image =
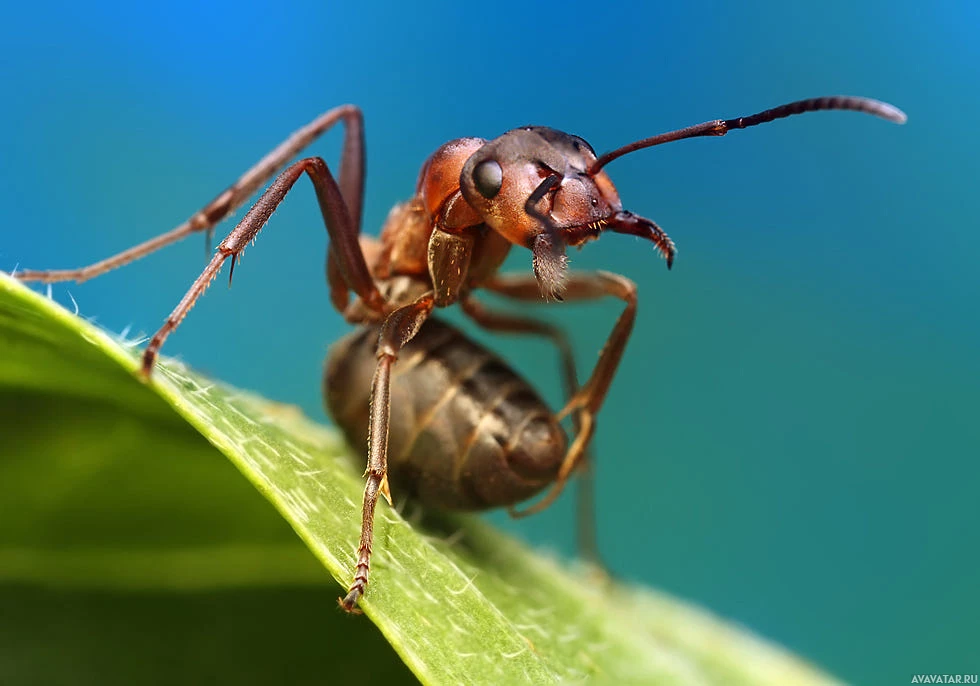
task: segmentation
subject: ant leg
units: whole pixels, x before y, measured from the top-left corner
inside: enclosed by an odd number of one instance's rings
[[[38,281],[46,283],[65,281],[82,282],[134,261],[186,237],[194,232],[207,231],[208,243],[215,226],[241,205],[270,179],[287,162],[339,121],[343,120],[345,131],[340,168],[340,191],[347,205],[353,225],[359,228],[363,201],[364,163],[363,117],[359,108],[353,105],[344,105],[325,112],[304,127],[296,131],[264,157],[235,182],[183,223],[169,231],[103,260],[81,268],[66,270],[26,270],[16,272],[15,277],[23,281]]]
[[[551,324],[533,319],[489,310],[471,294],[461,301],[462,310],[481,327],[494,332],[538,335],[550,339],[558,351],[560,359],[564,390],[569,399],[578,391],[577,375],[571,347],[563,330]]]
[[[430,292],[410,304],[393,311],[384,321],[379,336],[377,356],[378,360],[372,384],[368,440],[368,457],[365,475],[367,479],[363,498],[361,531],[354,577],[345,597],[338,600],[341,607],[348,612],[355,612],[358,600],[364,593],[368,580],[373,540],[373,527],[376,503],[380,492],[391,503],[387,480],[387,458],[390,404],[390,374],[399,352],[418,332],[434,308],[434,295]]]
[[[160,348],[168,336],[181,322],[219,272],[225,260],[232,257],[232,275],[236,259],[256,236],[297,180],[306,173],[312,181],[331,243],[336,252],[338,268],[348,288],[360,296],[366,305],[378,312],[383,311],[385,302],[370,274],[358,241],[357,229],[354,225],[340,189],[322,158],[312,157],[297,161],[281,173],[246,214],[238,225],[219,245],[214,256],[157,333],[153,336],[144,353],[142,367],[143,375],[149,376]]]
[[[600,409],[614,377],[635,321],[637,304],[636,285],[626,277],[602,271],[593,273],[569,273],[563,297],[565,301],[581,301],[613,296],[623,300],[626,305],[605,344],[590,378],[572,397],[558,415],[559,419],[575,411],[581,420],[581,427],[560,468],[555,483],[542,499],[522,511],[511,510],[511,516],[522,517],[539,512],[547,507],[559,496],[573,471],[584,459],[586,448],[595,430],[595,417]],[[498,276],[483,285],[489,290],[517,300],[540,302],[541,294],[535,279],[522,276]]]
[[[537,320],[489,310],[473,296],[469,296],[460,302],[463,311],[481,327],[493,332],[538,335],[550,339],[559,353],[565,396],[570,399],[575,396],[579,388],[573,353],[565,332],[559,327]],[[582,557],[600,567],[604,567],[599,556],[595,522],[593,458],[588,444],[578,467],[579,477],[578,481],[576,515],[576,527],[579,551]],[[577,412],[573,416],[573,424],[576,434],[581,433],[581,423]]]

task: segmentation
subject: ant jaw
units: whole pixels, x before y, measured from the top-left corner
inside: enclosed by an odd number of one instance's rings
[[[670,270],[676,253],[676,247],[668,235],[653,221],[621,209],[608,218],[577,227],[547,230],[537,235],[531,245],[533,270],[542,295],[547,300],[562,301],[568,262],[565,252],[566,246],[580,247],[589,241],[597,239],[603,230],[637,236],[652,241],[665,260]]]
[[[658,250],[666,260],[667,268],[671,268],[676,252],[676,247],[668,235],[653,221],[626,211],[619,211],[606,221],[606,228],[614,232],[637,236],[648,239],[653,242]]]
[[[608,220],[597,220],[587,224],[561,229],[561,235],[566,245],[573,247],[580,248],[588,242],[598,239],[608,224]]]

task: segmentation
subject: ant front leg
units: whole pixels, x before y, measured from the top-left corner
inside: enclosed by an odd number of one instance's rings
[[[611,332],[589,379],[573,396],[558,415],[560,419],[575,411],[581,422],[576,438],[566,454],[554,484],[541,500],[523,510],[510,509],[510,514],[515,517],[523,517],[542,511],[557,499],[575,468],[586,459],[586,451],[595,430],[595,418],[603,403],[616,372],[635,322],[637,303],[637,290],[635,284],[624,276],[602,271],[593,273],[569,273],[563,297],[565,301],[582,301],[612,296],[624,301],[626,305]],[[498,276],[485,284],[486,289],[521,301],[540,302],[540,288],[534,278],[521,276]]]
[[[345,597],[338,600],[341,607],[348,612],[355,612],[358,600],[364,594],[368,581],[373,541],[373,527],[375,511],[379,492],[391,504],[387,480],[387,458],[390,410],[390,384],[391,370],[402,347],[414,338],[434,308],[434,296],[430,291],[411,304],[398,308],[386,318],[380,332],[377,355],[378,360],[372,384],[368,439],[368,457],[365,475],[367,479],[363,499],[361,532],[354,577]]]
[[[13,275],[20,280],[48,283],[67,281],[82,282],[134,261],[197,232],[205,231],[209,242],[215,227],[272,178],[274,174],[301,151],[338,122],[343,121],[345,130],[340,167],[340,190],[348,209],[353,226],[359,229],[362,210],[365,167],[364,150],[363,116],[359,108],[353,105],[344,105],[325,112],[292,134],[210,202],[184,222],[171,230],[108,258],[78,269],[62,270],[22,270]],[[339,286],[334,277],[331,281],[331,287]]]
[[[490,310],[471,295],[461,301],[462,310],[480,326],[490,331],[505,333],[538,335],[550,340],[559,353],[565,398],[572,399],[579,390],[578,377],[571,347],[564,331],[558,327],[538,320]],[[587,445],[578,466],[578,479],[576,515],[576,527],[580,556],[604,569],[599,553],[595,521],[594,476],[591,448]],[[579,413],[572,416],[575,433],[579,434],[582,429]]]
[[[220,244],[214,256],[157,333],[153,337],[144,352],[142,370],[145,377],[150,375],[160,347],[169,335],[181,322],[218,273],[229,256],[232,260],[231,275],[234,270],[235,261],[250,241],[254,239],[297,180],[305,173],[312,181],[331,243],[331,255],[336,255],[336,263],[345,288],[353,290],[368,307],[380,313],[384,308],[385,302],[370,274],[358,241],[358,227],[354,224],[341,190],[322,158],[310,157],[292,164],[272,183],[229,235]]]

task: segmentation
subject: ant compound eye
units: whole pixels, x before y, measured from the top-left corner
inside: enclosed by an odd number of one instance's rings
[[[502,184],[502,169],[499,163],[491,159],[479,163],[475,168],[473,172],[473,181],[475,186],[479,193],[487,199],[491,199],[497,195],[501,188]]]

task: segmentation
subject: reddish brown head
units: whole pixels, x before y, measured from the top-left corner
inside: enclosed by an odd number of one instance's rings
[[[513,243],[532,249],[534,271],[543,295],[559,298],[567,261],[565,246],[579,246],[598,237],[604,229],[650,238],[671,265],[675,251],[672,240],[653,222],[624,211],[616,189],[606,173],[600,169],[591,170],[598,158],[591,146],[581,138],[546,127],[525,127],[509,131],[479,148],[467,160],[460,173],[460,188],[465,199],[489,227]]]
[[[509,131],[497,138],[478,146],[461,167],[458,185],[466,202],[484,223],[514,244],[522,245],[532,250],[535,275],[544,296],[559,298],[567,262],[565,246],[578,246],[596,238],[605,230],[639,236],[651,240],[671,267],[676,251],[673,242],[654,222],[624,210],[616,190],[603,168],[608,162],[633,151],[684,138],[725,135],[729,130],[746,128],[803,112],[822,110],[849,110],[867,113],[898,123],[905,122],[905,114],[889,104],[869,99],[845,96],[832,96],[798,101],[749,116],[726,120],[715,120],[634,142],[598,157],[591,146],[581,138],[545,127],[526,127]]]

